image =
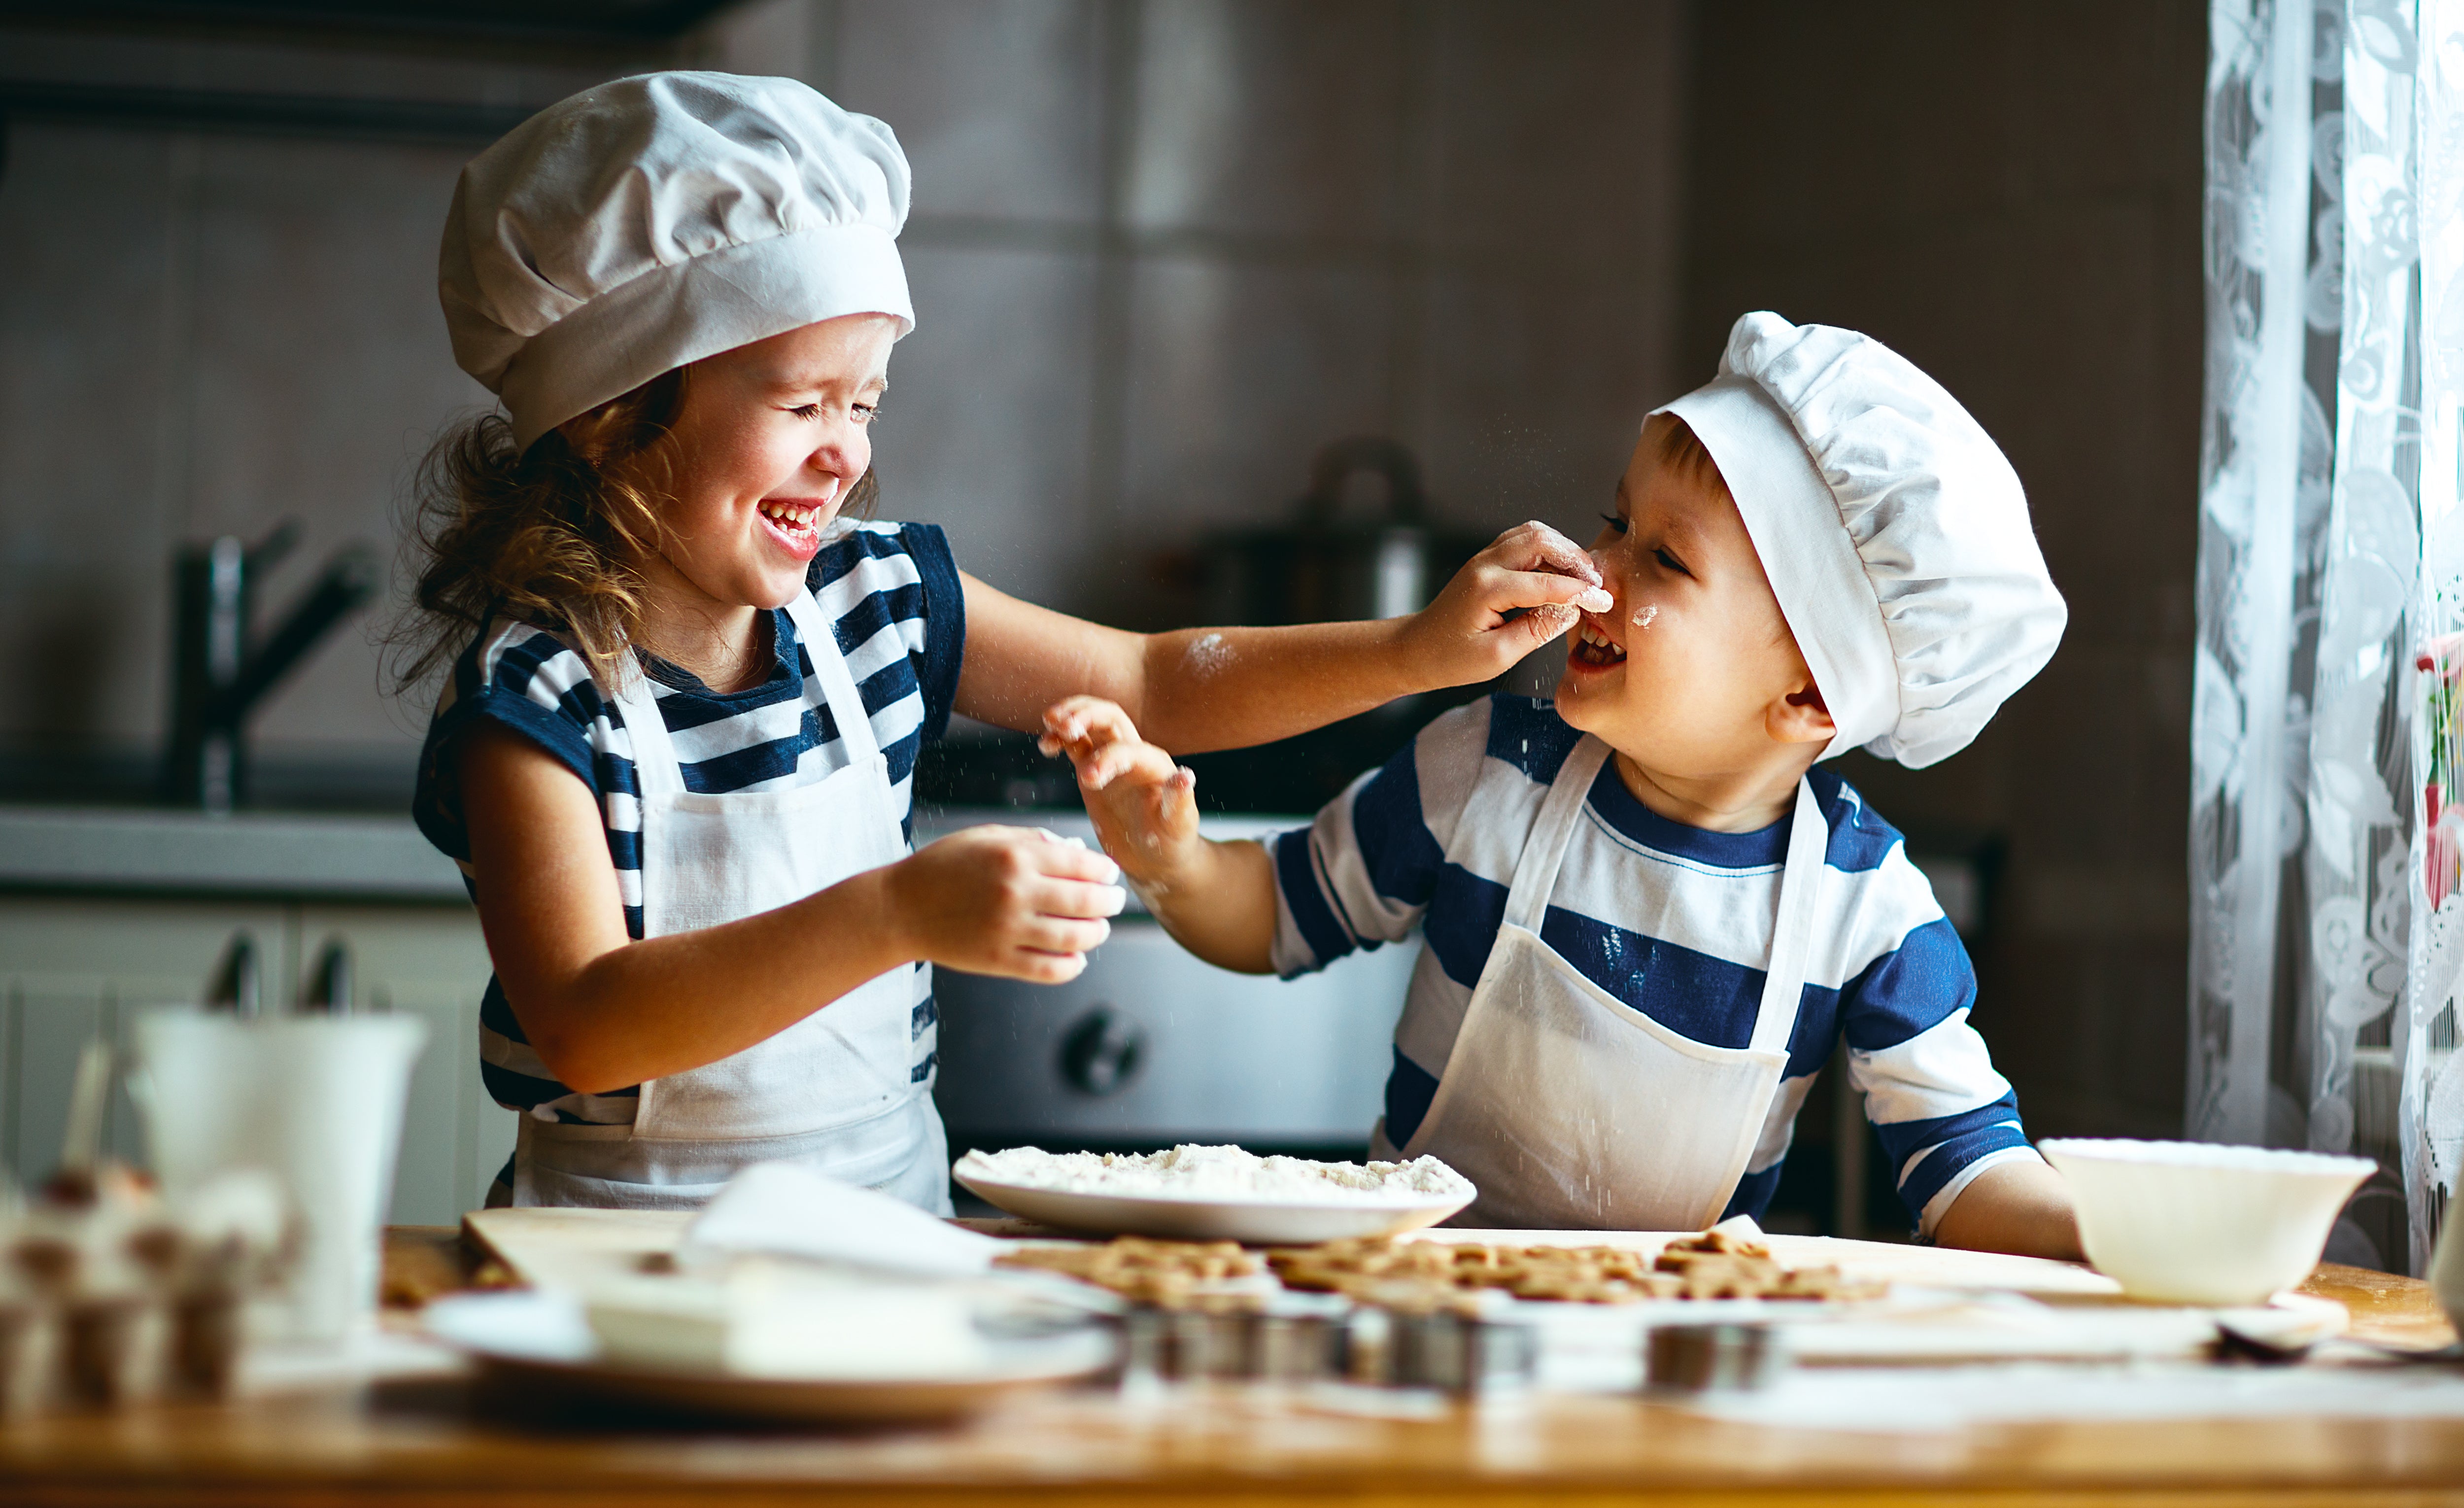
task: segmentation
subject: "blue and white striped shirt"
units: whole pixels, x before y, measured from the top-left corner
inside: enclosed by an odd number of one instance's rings
[[[1387,1136],[1402,1147],[1424,1118],[1502,920],[1514,866],[1547,789],[1579,738],[1548,703],[1501,694],[1441,715],[1382,769],[1359,779],[1306,828],[1273,841],[1279,908],[1273,961],[1286,976],[1318,968],[1352,950],[1403,940],[1417,923],[1427,938],[1397,1030],[1386,1103]],[[1976,985],[1965,950],[1900,838],[1835,772],[1818,767],[1810,777],[1829,828],[1828,868],[1791,1053],[1757,1146],[1727,1213],[1762,1214],[1776,1186],[1797,1112],[1816,1074],[1844,1036],[1849,1075],[1896,1169],[1898,1191],[1925,1234],[1971,1179],[1995,1162],[2032,1157],[2012,1093],[1969,1020]],[[1750,1041],[1769,955],[1790,828],[1788,820],[1752,833],[1719,833],[1689,827],[1654,814],[1627,790],[1611,760],[1594,783],[1544,913],[1542,940],[1612,995],[1695,1041],[1736,1049]],[[1525,787],[1476,832],[1456,831],[1474,786],[1494,761],[1520,772]]]
[[[487,625],[457,661],[443,691],[423,750],[413,814],[429,839],[473,878],[468,828],[446,754],[461,731],[483,719],[522,734],[569,767],[598,797],[629,936],[643,935],[639,796],[628,732],[619,706],[600,693],[581,656],[552,629],[500,619]],[[964,645],[964,596],[947,542],[935,525],[843,522],[833,526],[806,579],[847,661],[886,761],[897,816],[912,835],[912,773],[923,743],[939,736],[950,715]],[[747,690],[719,695],[679,667],[649,661],[650,687],[674,746],[686,790],[713,794],[785,790],[818,782],[848,762],[844,743],[787,612],[770,613],[775,657],[769,676]],[[492,977],[480,1009],[482,1080],[497,1104],[545,1119],[583,1124],[630,1124],[638,1104],[638,1085],[596,1095],[577,1094],[556,1080],[532,1050],[498,983]],[[929,1084],[936,1064],[937,1020],[928,965],[915,965],[911,1078]]]

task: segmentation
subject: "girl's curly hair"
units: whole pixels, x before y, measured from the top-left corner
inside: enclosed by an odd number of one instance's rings
[[[671,492],[671,428],[683,407],[691,368],[680,366],[544,434],[524,450],[517,446],[509,420],[494,412],[449,429],[432,447],[418,470],[407,547],[417,569],[410,605],[389,639],[397,652],[394,679],[397,693],[408,693],[447,665],[492,618],[509,616],[557,631],[569,641],[602,686],[614,688],[626,672],[626,650],[640,638],[646,611],[643,566],[668,540],[663,517]],[[878,489],[869,470],[849,492],[847,512],[864,517]]]

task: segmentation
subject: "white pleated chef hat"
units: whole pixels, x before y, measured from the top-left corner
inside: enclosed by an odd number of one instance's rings
[[[521,448],[559,425],[683,364],[818,321],[859,312],[894,316],[904,336],[915,321],[895,239],[909,211],[910,168],[891,130],[879,120],[846,111],[798,80],[702,72],[670,72],[619,79],[574,95],[527,120],[464,167],[449,212],[440,257],[439,291],[457,363],[503,400]]]
[[[1992,439],[1945,389],[1905,359],[1862,334],[1755,312],[1735,322],[1714,382],[1659,409],[1686,423],[1717,464],[1754,542],[1779,604],[1838,731],[1821,758],[1858,747],[1916,769],[1966,748],[2004,702],[2050,660],[2068,616],[2036,545],[2021,482]]]

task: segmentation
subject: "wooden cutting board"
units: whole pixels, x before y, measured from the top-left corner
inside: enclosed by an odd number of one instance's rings
[[[557,1208],[496,1208],[472,1212],[464,1216],[464,1232],[527,1284],[546,1288],[583,1288],[606,1278],[640,1272],[647,1258],[671,1254],[681,1242],[693,1213]]]
[[[500,1261],[521,1280],[535,1286],[579,1287],[607,1276],[640,1271],[646,1259],[673,1253],[682,1242],[694,1213],[559,1208],[494,1208],[472,1212],[464,1216],[463,1231],[486,1254]],[[997,1236],[1068,1239],[1042,1226],[1010,1218],[956,1220],[955,1224]]]
[[[561,1209],[489,1209],[467,1214],[464,1227],[482,1246],[526,1281],[542,1286],[575,1286],[599,1277],[639,1270],[643,1258],[674,1251],[693,1216],[690,1213]],[[2114,1298],[2121,1290],[2112,1279],[2079,1265],[2020,1257],[1889,1243],[1773,1235],[1765,1237],[1777,1258],[1790,1267],[1835,1265],[1850,1278],[1947,1289],[1991,1290],[2079,1298]],[[1419,1233],[1405,1238],[1509,1244],[1614,1245],[1654,1252],[1682,1233],[1445,1230]],[[996,1220],[959,1222],[1000,1235],[1039,1234],[1021,1221]]]
[[[1789,1267],[1833,1266],[1857,1279],[1978,1296],[1886,1314],[1837,1313],[1795,1339],[1801,1359],[1817,1365],[2038,1360],[2106,1361],[2202,1355],[2215,1334],[2211,1311],[2129,1303],[2112,1279],[2079,1265],[2013,1256],[1825,1237],[1764,1235],[1774,1256]],[[693,1217],[690,1213],[552,1209],[495,1209],[465,1216],[469,1235],[524,1281],[539,1287],[582,1289],[643,1270],[649,1260],[674,1252]],[[1684,1233],[1449,1230],[1416,1233],[1401,1239],[1512,1245],[1611,1245],[1651,1253]],[[1618,1365],[1631,1365],[1637,1313],[1573,1306],[1549,1323],[1551,1346],[1616,1334]],[[2323,1299],[2296,1299],[2286,1322],[2326,1335],[2343,1328],[2341,1306]],[[993,1235],[1035,1239],[1070,1239],[1018,1220],[957,1221]],[[1993,1293],[2022,1294],[2057,1307],[1994,1310]]]

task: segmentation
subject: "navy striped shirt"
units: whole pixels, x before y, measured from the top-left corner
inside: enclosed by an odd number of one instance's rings
[[[459,732],[480,719],[513,730],[565,764],[598,798],[629,936],[643,936],[638,788],[623,710],[593,683],[582,657],[551,628],[501,619],[479,633],[454,665],[432,719],[420,764],[413,814],[423,832],[473,880],[469,835],[448,756]],[[942,531],[933,525],[842,521],[832,525],[806,579],[852,674],[887,766],[902,828],[912,833],[912,774],[924,741],[939,737],[951,713],[964,644],[963,590]],[[784,790],[817,782],[848,763],[844,743],[790,617],[782,608],[769,614],[775,660],[763,682],[740,692],[717,694],[686,670],[656,659],[646,659],[655,703],[671,733],[687,791],[712,794]],[[577,1094],[554,1078],[531,1048],[498,983],[492,977],[481,1006],[482,1078],[497,1104],[545,1119],[586,1124],[630,1124],[638,1104],[638,1085],[593,1096]],[[928,965],[915,965],[911,1078],[930,1083],[936,1064],[937,1019]]]
[[[1502,695],[1445,713],[1382,769],[1361,778],[1306,828],[1273,841],[1279,912],[1273,961],[1287,976],[1421,929],[1427,939],[1397,1031],[1386,1102],[1386,1135],[1400,1147],[1425,1117],[1503,918],[1514,867],[1547,790],[1580,737],[1547,702]],[[1824,885],[1788,1063],[1728,1213],[1762,1213],[1771,1197],[1806,1091],[1844,1037],[1848,1073],[1892,1162],[1901,1197],[1925,1234],[1977,1172],[2009,1158],[2033,1158],[2011,1091],[1969,1020],[1976,985],[1966,951],[1896,831],[1831,769],[1809,776],[1829,829]],[[1543,915],[1542,940],[1609,994],[1672,1030],[1709,1045],[1740,1049],[1750,1041],[1769,957],[1791,821],[1742,834],[1704,831],[1659,817],[1629,792],[1610,760],[1594,782]],[[1459,820],[1483,778],[1504,782],[1473,829]]]

